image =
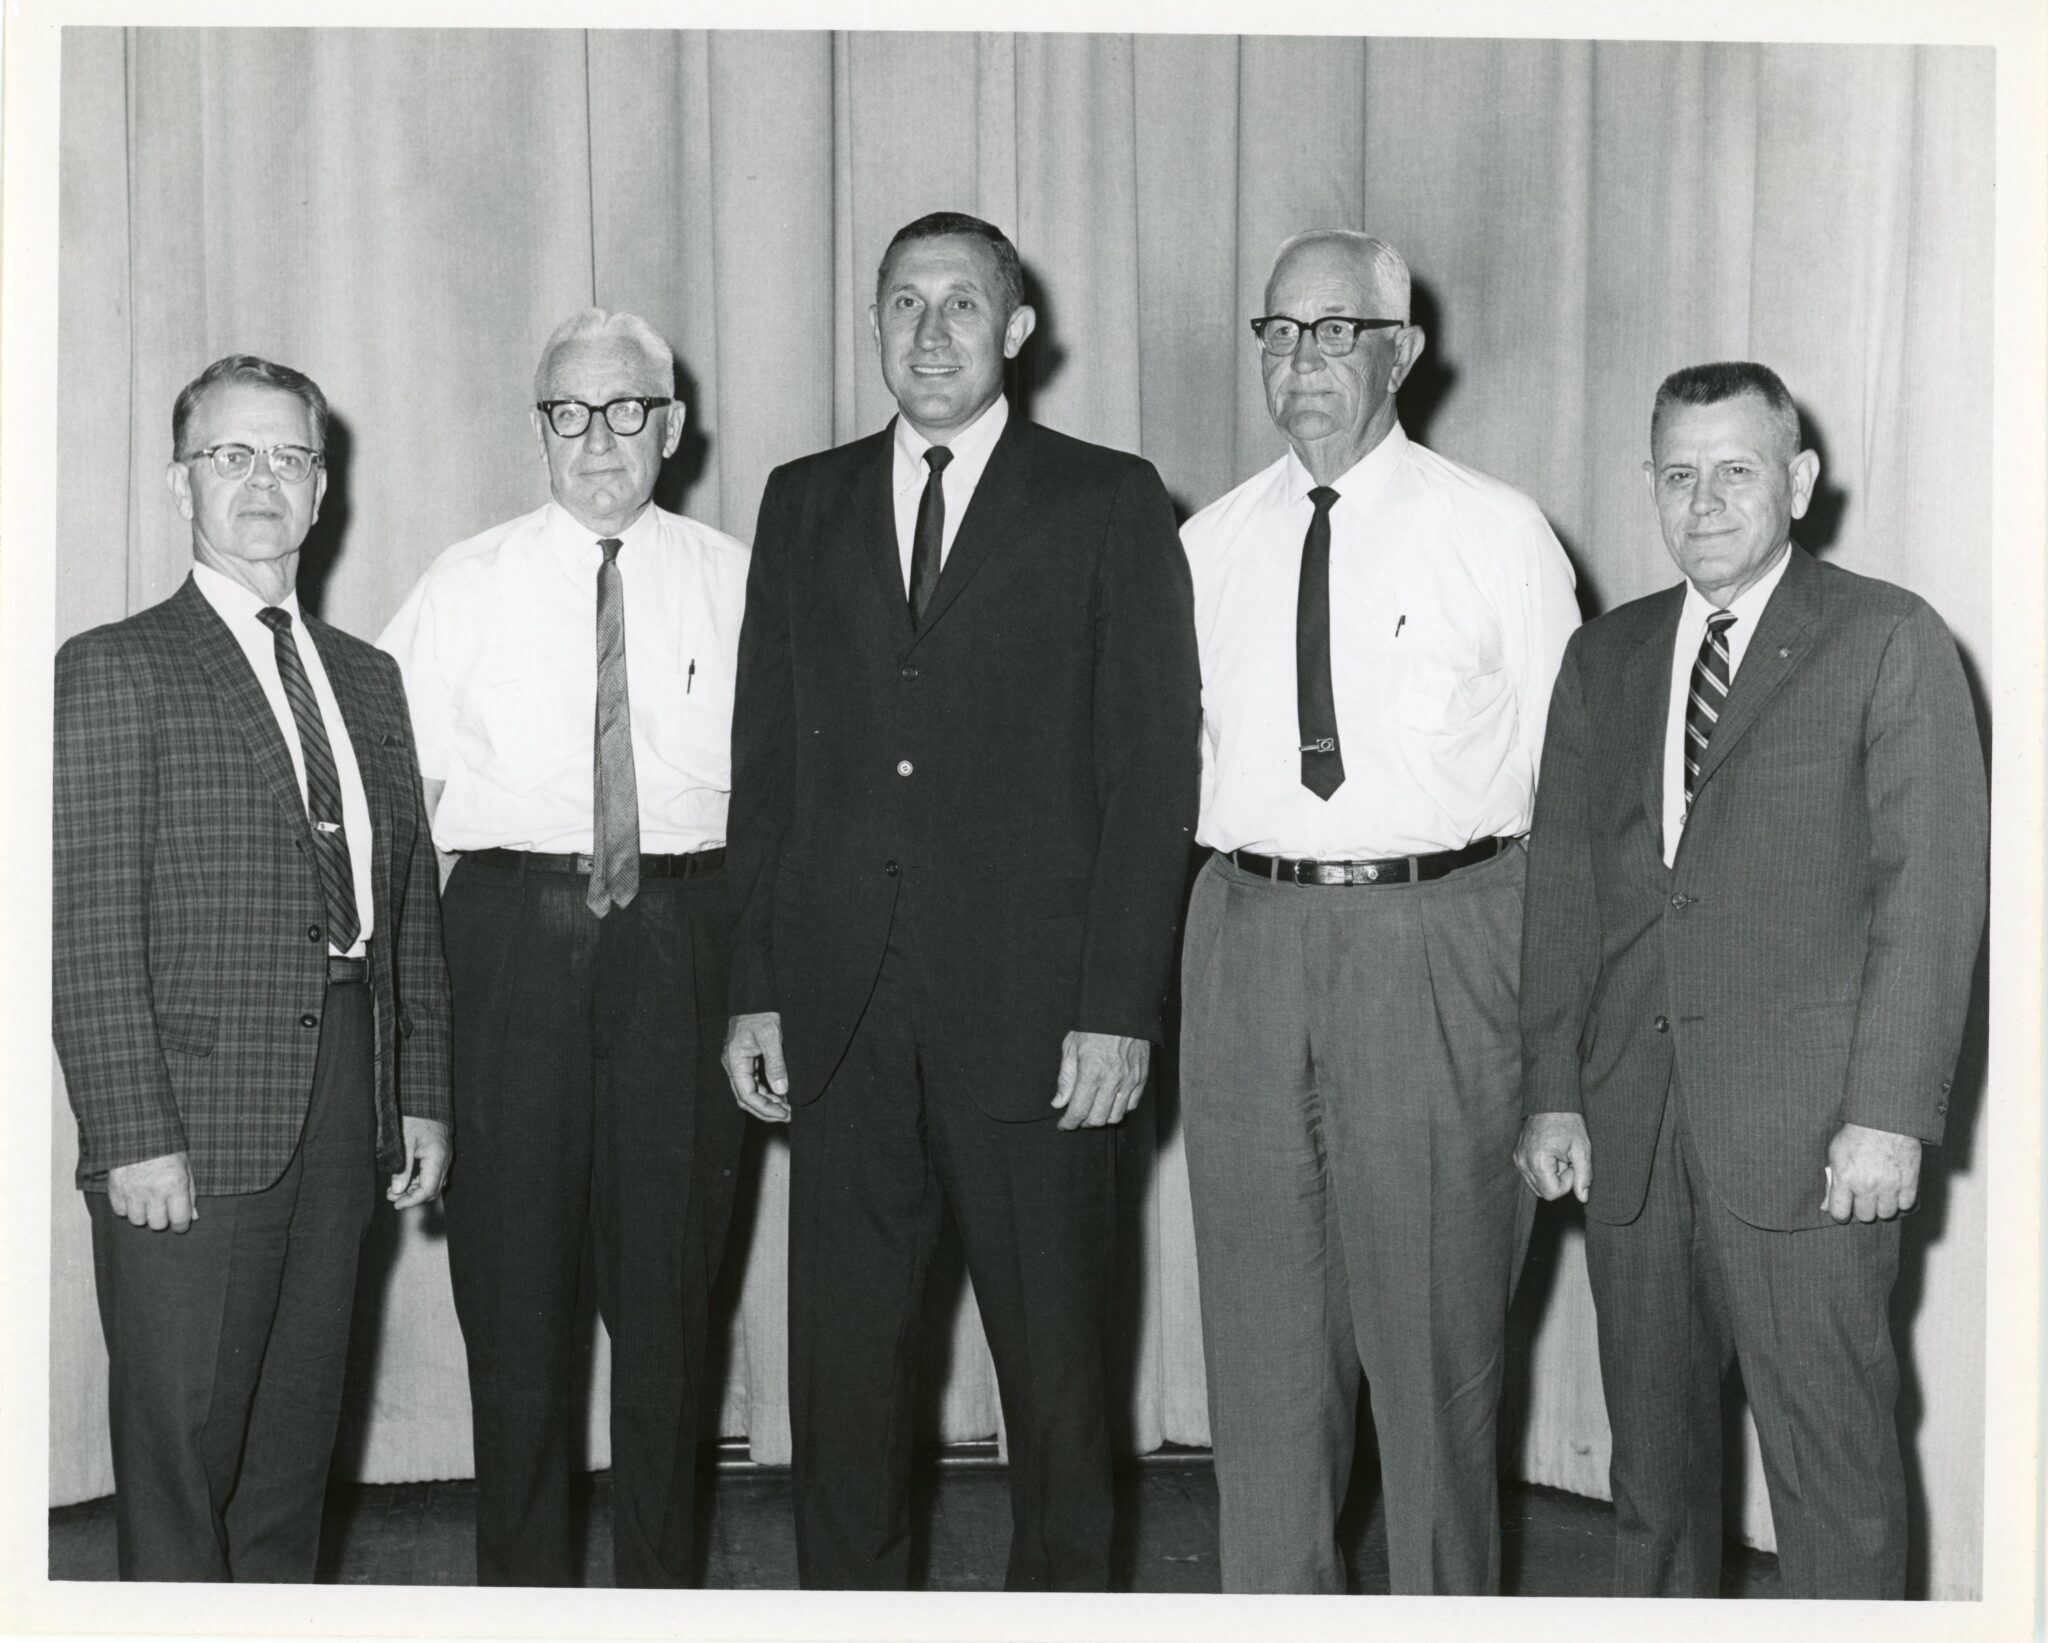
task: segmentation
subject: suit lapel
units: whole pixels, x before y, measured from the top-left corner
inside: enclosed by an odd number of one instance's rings
[[[1811,558],[1795,545],[1785,572],[1762,613],[1700,761],[1695,790],[1702,789],[1779,688],[1803,660],[1812,643],[1819,614],[1818,570]]]
[[[1686,589],[1682,582],[1660,596],[1663,602],[1649,631],[1625,665],[1622,688],[1630,707],[1630,757],[1638,769],[1644,807],[1660,846],[1663,835],[1663,782],[1670,709],[1670,666]]]
[[[270,706],[240,645],[189,575],[172,600],[188,629],[194,650],[217,695],[248,742],[257,765],[310,857],[312,838],[305,807],[288,750]]]
[[[994,553],[1012,539],[1023,516],[1030,469],[1024,420],[1013,414],[1006,424],[982,474],[948,555],[919,633],[920,638],[935,626]]]
[[[372,845],[372,889],[377,907],[391,906],[390,857],[393,794],[384,779],[383,764],[376,752],[382,738],[366,719],[364,703],[372,687],[356,673],[355,662],[335,640],[335,630],[317,619],[307,618],[306,626],[335,695],[363,787],[371,823]]]
[[[911,638],[911,625],[896,524],[893,485],[895,450],[893,417],[876,441],[878,449],[872,458],[861,463],[854,481],[853,515],[864,538],[867,555],[896,636],[905,642]]]

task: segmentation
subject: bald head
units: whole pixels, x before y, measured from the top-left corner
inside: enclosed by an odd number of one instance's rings
[[[1360,316],[1409,320],[1412,279],[1402,254],[1384,241],[1356,230],[1320,227],[1293,235],[1278,248],[1265,288],[1266,306],[1272,312],[1275,292],[1291,261],[1304,260],[1349,270],[1361,291],[1369,296],[1374,306]]]

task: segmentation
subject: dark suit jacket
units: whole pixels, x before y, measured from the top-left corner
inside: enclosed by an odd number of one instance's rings
[[[1671,662],[1684,585],[1623,606],[1579,631],[1568,648],[1552,702],[1532,834],[1522,959],[1523,1111],[1582,1111],[1594,1149],[1589,1216],[1618,1224],[1638,1215],[1673,1068],[1687,1123],[1716,1194],[1742,1220],[1776,1230],[1821,1225],[1827,1143],[1843,1121],[1939,1141],[1986,907],[1987,794],[1976,724],[1956,648],[1938,616],[1912,593],[1814,561],[1798,547],[1753,636],[1703,759],[1692,810],[1673,869],[1662,863],[1662,767]]]
[[[1154,469],[1140,458],[1077,441],[1012,416],[975,491],[920,632],[907,614],[891,497],[892,429],[777,469],[763,495],[738,663],[729,862],[740,919],[732,992],[734,1013],[780,1010],[795,1101],[815,1099],[842,1057],[877,974],[899,891],[907,895],[935,986],[931,1048],[992,1116],[1018,1120],[1048,1116],[1065,1033],[1080,1029],[1157,1040],[1198,792],[1199,689],[1190,582],[1169,502]]]
[[[258,1191],[280,1176],[297,1142],[311,1093],[321,1011],[325,994],[326,916],[308,821],[282,733],[240,646],[190,578],[164,603],[71,639],[57,655],[55,704],[54,1029],[80,1136],[79,1184],[103,1187],[108,1168],[186,1150],[200,1195]],[[395,1172],[404,1158],[400,1113],[448,1122],[448,1002],[436,884],[406,700],[396,663],[370,646],[310,616],[305,621],[333,687],[362,776],[373,829],[371,979],[376,1029],[376,1138],[379,1166]]]

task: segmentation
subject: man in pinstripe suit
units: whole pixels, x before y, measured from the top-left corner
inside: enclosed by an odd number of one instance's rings
[[[1899,1215],[1914,1206],[1923,1145],[1940,1141],[1985,909],[1987,790],[1972,706],[1954,644],[1937,614],[1908,591],[1816,562],[1789,539],[1819,476],[1791,400],[1774,372],[1745,362],[1676,371],[1658,390],[1646,478],[1683,585],[1626,605],[1582,629],[1568,649],[1552,702],[1532,838],[1523,947],[1524,1128],[1516,1161],[1538,1195],[1581,1199],[1613,1448],[1617,1595],[1718,1595],[1722,1538],[1720,1381],[1738,1361],[1758,1427],[1786,1597],[1900,1597],[1907,1531],[1888,1302],[1899,1264]]]
[[[402,681],[389,657],[300,611],[295,590],[300,549],[324,493],[325,397],[307,376],[249,355],[231,355],[208,368],[177,399],[168,486],[193,535],[194,572],[166,602],[70,640],[58,653],[55,706],[54,1031],[80,1133],[78,1177],[91,1216],[98,1301],[107,1342],[120,1571],[123,1579],[305,1581],[314,1575],[324,1488],[338,1421],[359,1250],[383,1172],[399,1209],[433,1199],[449,1162],[448,1007],[435,879]]]

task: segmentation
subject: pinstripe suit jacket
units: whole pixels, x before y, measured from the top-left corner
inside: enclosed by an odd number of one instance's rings
[[[1702,761],[1692,808],[1673,867],[1662,862],[1662,780],[1670,669],[1684,585],[1626,605],[1581,629],[1569,645],[1551,707],[1531,842],[1523,943],[1524,1112],[1581,1111],[1594,1147],[1589,1217],[1624,1224],[1640,1213],[1664,1100],[1673,1078],[1701,1161],[1721,1202],[1749,1224],[1782,1230],[1821,1225],[1826,1146],[1843,1121],[1939,1141],[1986,907],[1987,792],[1975,718],[1954,643],[1934,610],[1904,589],[1815,562],[1799,547],[1761,617]]]
[[[80,1133],[79,1185],[102,1188],[109,1167],[186,1150],[200,1195],[252,1192],[272,1183],[290,1160],[309,1104],[314,1068],[325,987],[325,909],[306,814],[283,735],[241,648],[190,578],[166,602],[69,640],[57,655],[55,707],[54,1031]],[[376,1035],[376,1143],[380,1167],[395,1171],[404,1158],[400,1112],[448,1123],[448,1000],[433,857],[425,822],[407,705],[396,663],[372,647],[310,616],[304,621],[331,681],[362,775],[371,818],[375,933],[369,959]]]

